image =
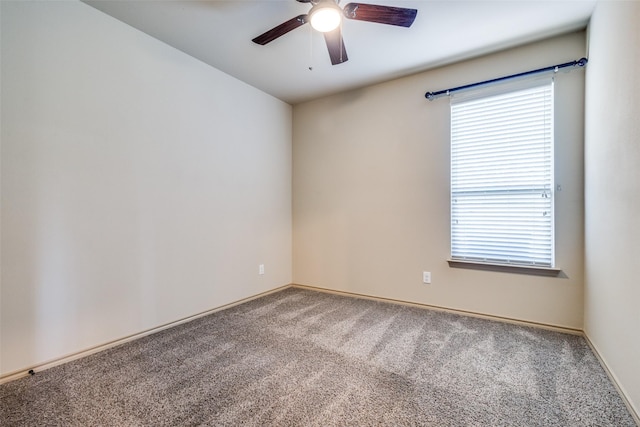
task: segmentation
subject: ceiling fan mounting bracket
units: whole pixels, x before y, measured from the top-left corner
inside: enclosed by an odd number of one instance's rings
[[[343,10],[344,16],[350,19],[356,19],[357,12],[359,5],[357,4],[347,4]]]

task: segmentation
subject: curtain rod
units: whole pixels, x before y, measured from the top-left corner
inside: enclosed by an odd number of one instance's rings
[[[434,92],[429,92],[425,93],[425,97],[430,101],[443,96],[449,96],[454,92],[479,86],[525,76],[551,71],[557,72],[560,69],[570,67],[585,67],[589,59],[583,57],[581,59],[565,63],[520,73],[484,81],[447,89]]]

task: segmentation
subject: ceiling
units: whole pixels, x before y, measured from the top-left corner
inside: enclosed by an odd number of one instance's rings
[[[359,2],[418,9],[418,14],[412,27],[406,28],[346,19],[343,24],[343,35],[349,61],[332,67],[322,35],[311,30],[309,25],[302,26],[264,46],[253,43],[251,39],[287,20],[309,11],[311,5],[293,0],[213,0],[209,1],[83,0],[88,4],[208,64],[290,104],[294,104],[338,92],[380,82],[532,41],[585,28],[597,0],[358,0]],[[353,0],[341,0],[342,7]]]

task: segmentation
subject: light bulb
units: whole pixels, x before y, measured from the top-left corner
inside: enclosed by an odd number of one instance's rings
[[[309,14],[311,26],[318,31],[323,32],[328,32],[333,30],[339,26],[341,21],[341,11],[332,1],[328,4],[319,4],[312,9]]]

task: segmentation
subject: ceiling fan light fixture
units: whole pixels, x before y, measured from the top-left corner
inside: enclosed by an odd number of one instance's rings
[[[314,6],[309,13],[309,18],[311,26],[316,30],[323,33],[332,31],[338,27],[341,23],[342,11],[332,0],[319,3]]]
[[[343,8],[339,6],[340,0],[296,0],[300,3],[308,3],[312,5],[308,13],[299,15],[284,22],[251,40],[258,45],[265,45],[299,27],[309,23],[312,29],[323,33],[332,65],[342,64],[348,60],[342,33],[342,19],[354,20],[405,27],[410,27],[413,23],[417,13],[417,9],[413,9],[364,3],[348,3]]]

